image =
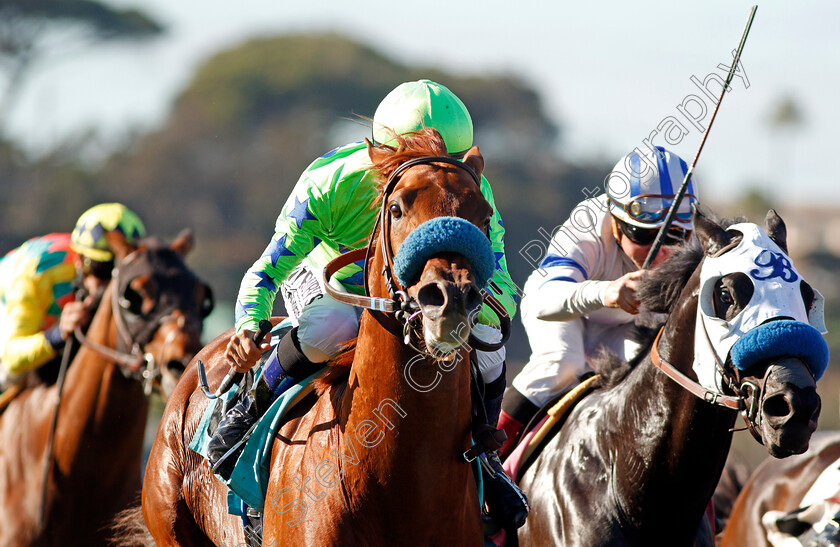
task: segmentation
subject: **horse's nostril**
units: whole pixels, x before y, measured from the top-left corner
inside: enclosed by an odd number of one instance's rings
[[[765,400],[763,409],[764,413],[767,417],[785,417],[792,413],[791,405],[782,393],[771,396]]]
[[[418,292],[418,303],[423,307],[442,307],[446,302],[446,297],[444,292],[437,283],[431,283],[422,287]]]

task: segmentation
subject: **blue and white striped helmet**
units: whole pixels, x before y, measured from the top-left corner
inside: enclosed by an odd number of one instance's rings
[[[607,188],[611,214],[628,224],[643,228],[657,228],[661,226],[688,169],[686,162],[674,153],[659,146],[641,153],[638,148],[620,160],[608,177]],[[697,199],[695,182],[693,174],[672,224],[693,231],[693,222]]]

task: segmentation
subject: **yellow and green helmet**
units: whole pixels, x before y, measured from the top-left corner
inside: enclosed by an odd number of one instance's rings
[[[395,145],[394,133],[401,135],[420,130],[426,127],[436,129],[443,138],[449,153],[464,153],[473,145],[473,125],[471,117],[463,102],[446,87],[438,83],[426,79],[400,84],[385,97],[376,110],[373,120],[373,139],[378,144]]]
[[[139,217],[132,211],[120,203],[107,203],[97,205],[84,212],[78,220],[71,236],[71,248],[79,254],[100,262],[106,262],[114,259],[105,236],[109,232],[117,231],[121,232],[129,243],[134,243],[146,235],[145,227]]]

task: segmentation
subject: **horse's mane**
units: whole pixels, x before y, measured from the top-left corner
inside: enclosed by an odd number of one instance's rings
[[[643,308],[649,311],[657,313],[668,313],[676,302],[683,288],[702,260],[704,253],[697,237],[692,237],[687,244],[675,252],[673,256],[641,279],[636,294]]]
[[[443,139],[438,131],[432,128],[422,128],[424,129],[402,135],[394,135],[398,147],[383,145],[379,148],[393,150],[392,154],[386,156],[373,164],[373,168],[380,174],[381,180],[379,186],[380,195],[390,175],[403,163],[412,159],[429,156],[449,156]]]
[[[697,237],[693,237],[668,260],[644,277],[640,282],[636,293],[643,308],[649,311],[657,313],[668,313],[676,302],[682,290],[704,257],[704,251]],[[708,220],[724,228],[747,220],[742,217],[737,217],[733,219],[719,219],[707,210],[700,213]]]
[[[646,357],[658,331],[662,324],[661,319],[658,315],[642,311],[637,317],[630,338],[638,343],[640,348],[638,354],[628,361],[623,360],[619,356],[604,348],[599,349],[591,361],[591,366],[595,372],[601,376],[599,386],[609,388],[621,382],[631,370],[637,366]]]
[[[628,362],[607,351],[602,351],[592,359],[592,368],[603,377],[602,385],[609,387],[618,383],[646,356],[661,323],[657,319],[654,314],[669,313],[677,301],[683,289],[704,257],[704,251],[696,235],[690,239],[682,248],[678,249],[672,257],[642,278],[637,289],[636,294],[641,304],[642,313],[637,317],[633,337],[642,347],[638,355]],[[709,211],[703,211],[703,217],[723,228],[739,222],[744,222],[744,218],[728,219],[717,219]]]

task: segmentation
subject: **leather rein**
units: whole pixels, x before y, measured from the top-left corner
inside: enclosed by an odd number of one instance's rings
[[[112,275],[110,305],[115,322],[118,336],[116,349],[90,340],[78,326],[74,332],[75,337],[82,344],[118,366],[125,377],[139,381],[143,384],[145,394],[150,395],[154,387],[154,381],[161,375],[157,361],[152,353],[145,352],[144,347],[150,340],[138,340],[131,332],[124,317],[125,307],[120,304],[119,290],[122,270],[115,266]],[[148,324],[152,327],[144,329],[144,333],[155,333],[162,325],[177,320],[172,314],[161,314]],[[120,350],[119,347],[130,348],[129,352]],[[170,341],[167,337],[161,352]],[[130,255],[123,263],[129,261]]]
[[[408,169],[414,166],[423,164],[444,163],[464,170],[469,173],[476,185],[480,187],[480,179],[477,173],[468,165],[456,159],[444,156],[425,156],[405,161],[392,172],[384,186],[380,211],[371,234],[375,234],[381,225],[379,241],[384,263],[382,273],[389,294],[388,298],[370,296],[368,284],[368,271],[375,243],[372,237],[366,247],[344,253],[329,262],[324,268],[322,274],[326,292],[337,301],[358,307],[393,315],[403,326],[403,342],[420,353],[429,354],[428,349],[419,349],[417,345],[423,345],[422,340],[416,333],[421,320],[420,306],[410,297],[393,275],[392,268],[394,255],[390,241],[390,225],[387,199],[397,185],[400,176]],[[364,258],[365,295],[359,295],[340,290],[330,285],[330,280],[335,273],[342,268]],[[487,343],[470,334],[469,343],[470,347],[484,351],[494,351],[500,349],[510,336],[510,319],[501,303],[487,290],[482,291],[484,300],[499,318],[503,339],[497,343]],[[413,340],[421,340],[416,344]]]
[[[703,325],[705,339],[708,344],[715,359],[715,364],[726,386],[737,395],[733,396],[724,394],[715,390],[709,389],[690,378],[675,367],[662,357],[658,349],[660,338],[664,330],[664,326],[660,328],[654,341],[650,353],[652,364],[685,389],[699,398],[713,405],[726,407],[740,412],[746,423],[746,428],[759,443],[764,444],[757,428],[758,411],[761,403],[761,395],[765,391],[751,382],[740,382],[736,376],[727,370],[714,348],[704,324]],[[765,374],[765,378],[769,377],[769,369]]]

